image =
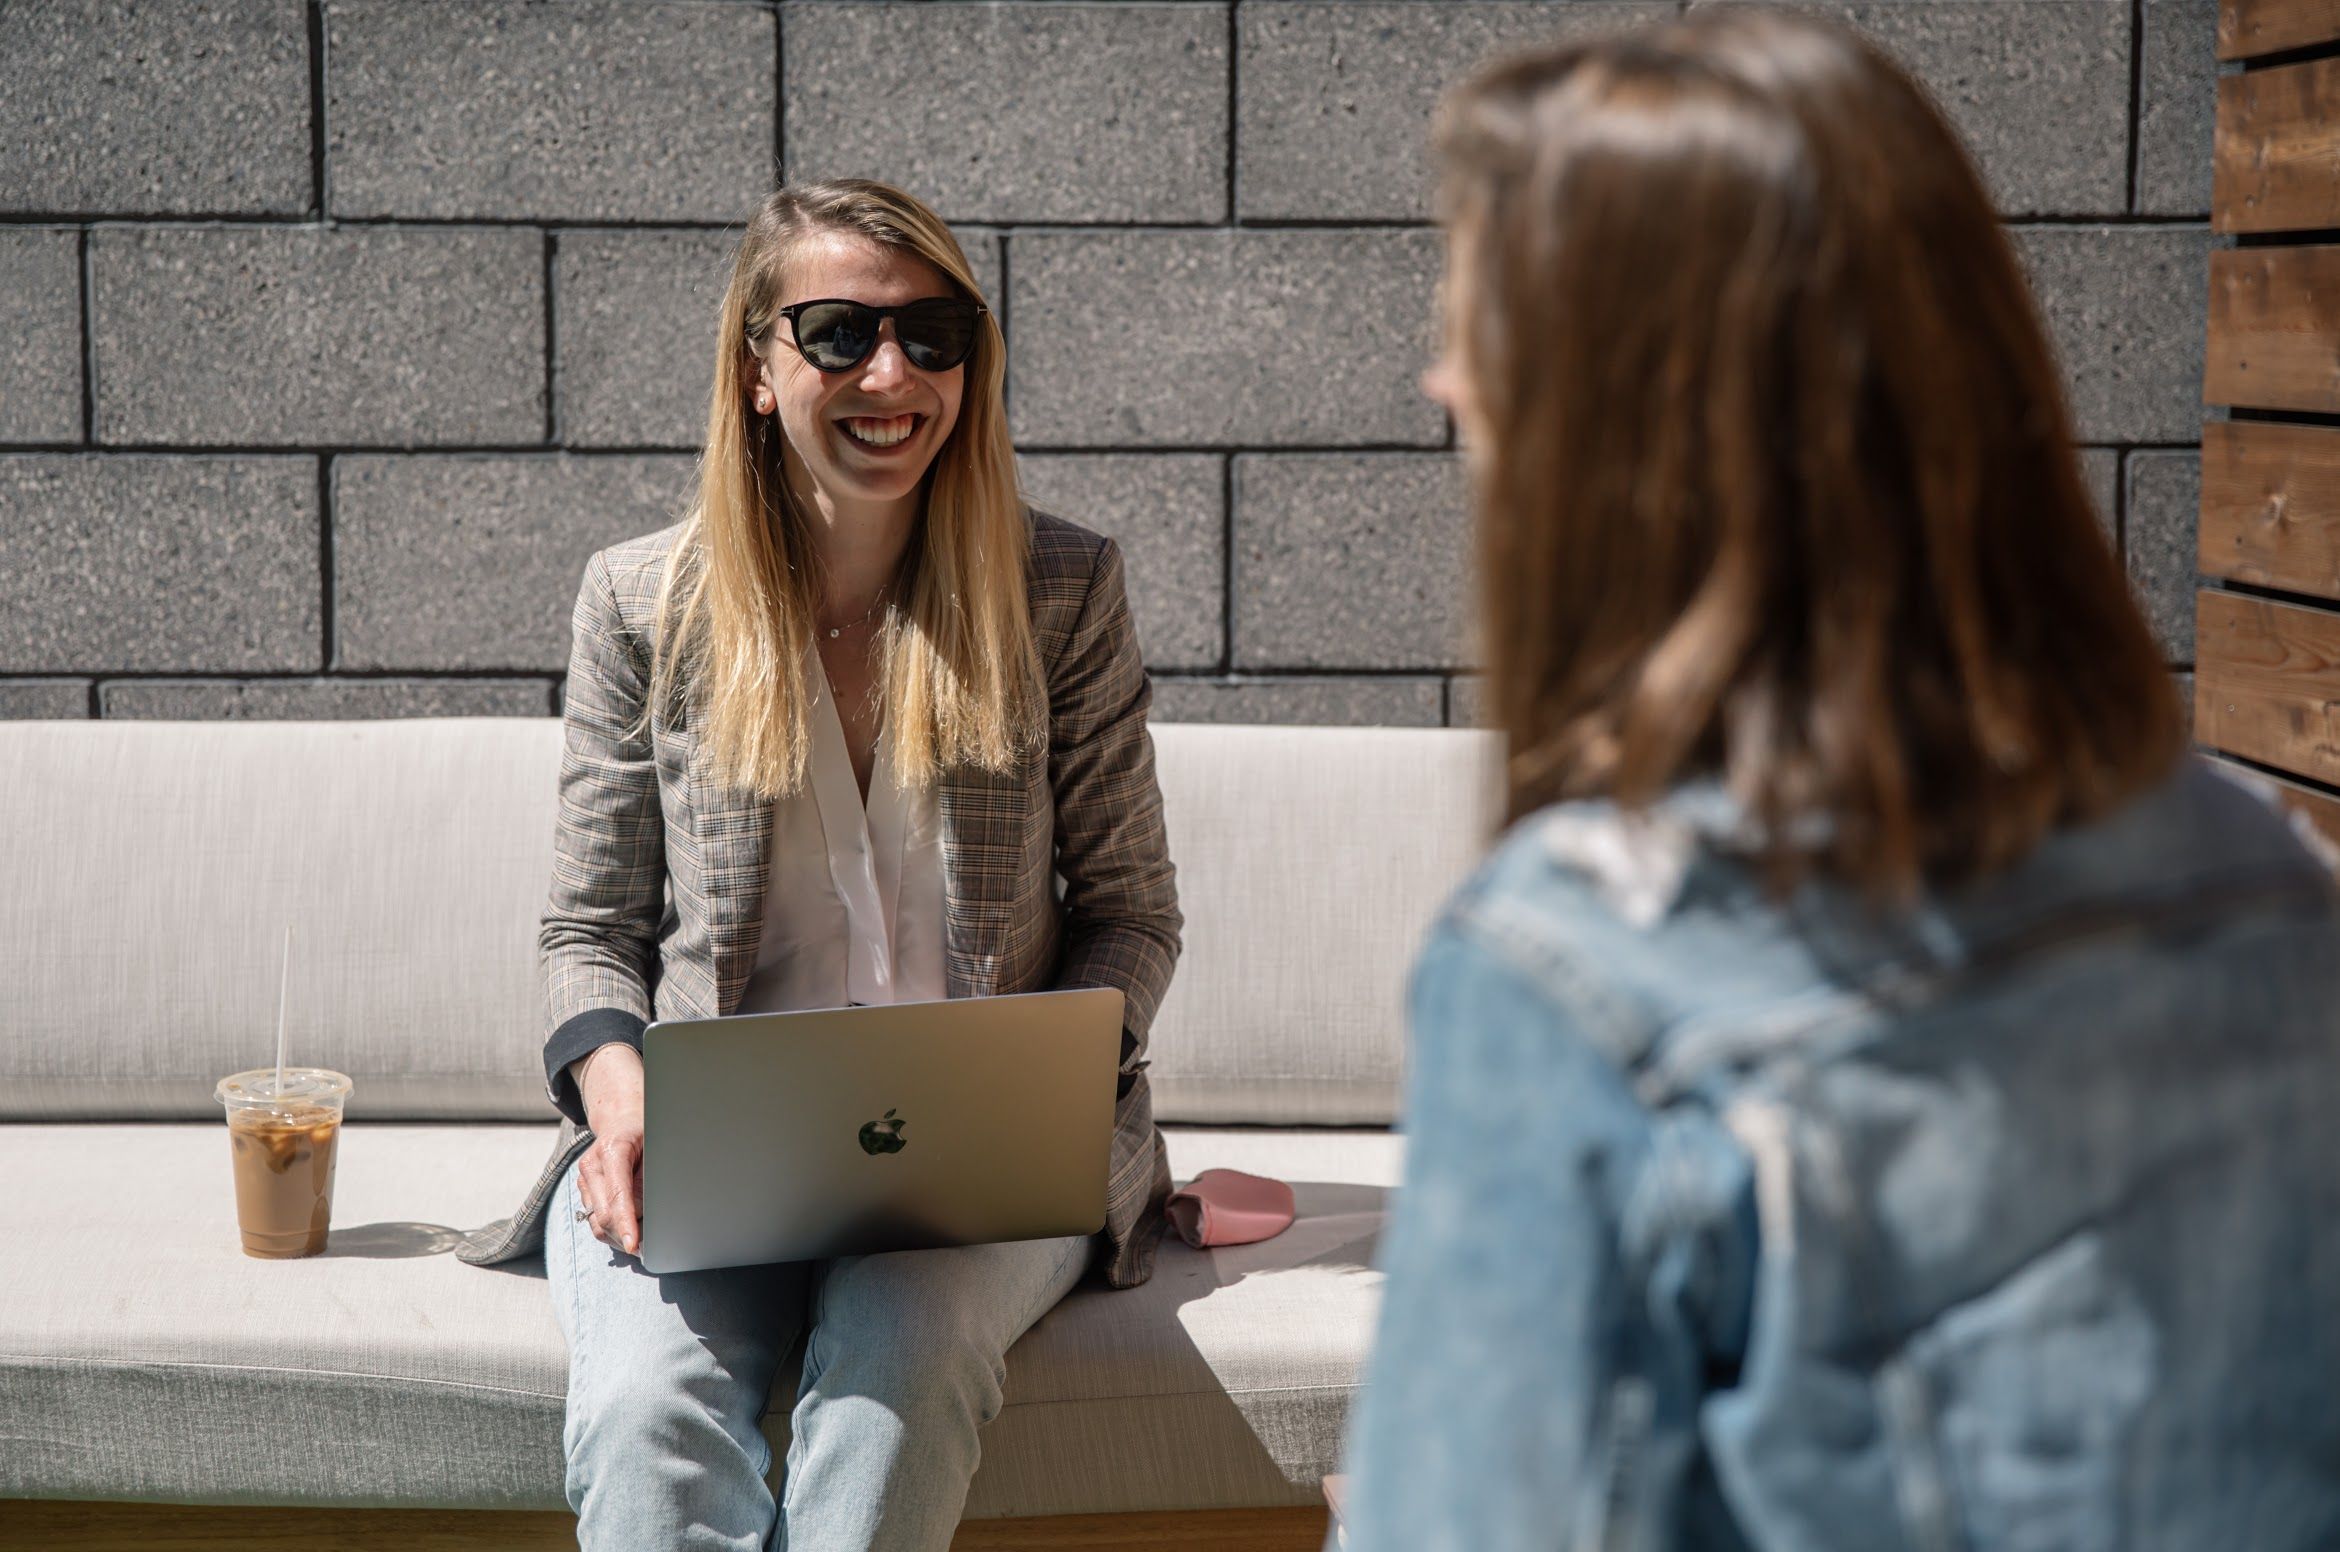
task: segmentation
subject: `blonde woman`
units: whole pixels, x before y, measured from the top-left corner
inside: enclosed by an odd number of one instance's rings
[[[548,1095],[565,1118],[558,1148],[519,1214],[477,1234],[465,1260],[503,1261],[541,1244],[570,1363],[565,1423],[566,1489],[585,1548],[944,1548],[952,1537],[1013,1341],[1085,1276],[1122,1289],[1147,1279],[1170,1181],[1143,1070],[1147,1031],[1177,961],[1181,926],[1146,721],[1150,701],[1114,542],[1020,501],[1002,401],[1003,341],[957,240],[926,206],[885,184],[851,180],[779,188],[749,220],[721,309],[709,424],[696,501],[682,522],[592,556],[575,609],[554,877],[541,937]],[[639,1264],[644,1023],[667,1018],[1022,992],[1083,985],[1120,987],[1127,997],[1105,1229],[1102,1234],[655,1275]],[[779,1502],[764,1484],[772,1456],[757,1424],[781,1362],[801,1333],[807,1342]]]

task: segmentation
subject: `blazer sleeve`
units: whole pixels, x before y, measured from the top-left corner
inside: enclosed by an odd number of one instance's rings
[[[650,664],[621,622],[605,557],[598,551],[587,564],[573,613],[573,642],[565,694],[565,729],[551,885],[540,928],[538,965],[549,1030],[543,1050],[548,1098],[563,1115],[584,1124],[583,1100],[566,1069],[570,1062],[613,1040],[641,1049],[643,1031],[651,1016],[657,929],[664,913],[665,855],[656,761],[649,732],[626,736],[647,698]]]
[[[1105,537],[1098,551],[1086,600],[1052,672],[1050,774],[1053,789],[1057,870],[1065,880],[1066,941],[1057,986],[1117,986],[1126,994],[1118,1095],[1126,1095],[1142,1067],[1152,1021],[1180,954],[1182,925],[1147,720],[1151,694],[1125,592],[1123,559],[1117,543]]]

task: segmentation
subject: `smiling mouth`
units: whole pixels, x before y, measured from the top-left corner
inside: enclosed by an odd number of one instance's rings
[[[872,448],[889,448],[908,440],[924,422],[925,416],[915,412],[889,417],[853,416],[841,418],[838,423],[853,441]]]

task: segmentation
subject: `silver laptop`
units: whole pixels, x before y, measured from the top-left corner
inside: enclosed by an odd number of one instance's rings
[[[1125,994],[1117,988],[1078,988],[1030,993],[654,1022],[644,1031],[645,1109],[640,1263],[651,1273],[1096,1232],[1103,1226]]]

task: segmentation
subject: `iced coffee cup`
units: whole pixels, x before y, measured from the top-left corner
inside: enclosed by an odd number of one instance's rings
[[[315,1068],[283,1068],[280,1088],[278,1068],[242,1072],[220,1081],[214,1095],[226,1107],[239,1223],[244,1253],[259,1258],[296,1258],[320,1253],[326,1248],[339,1131],[352,1080],[338,1072]]]

